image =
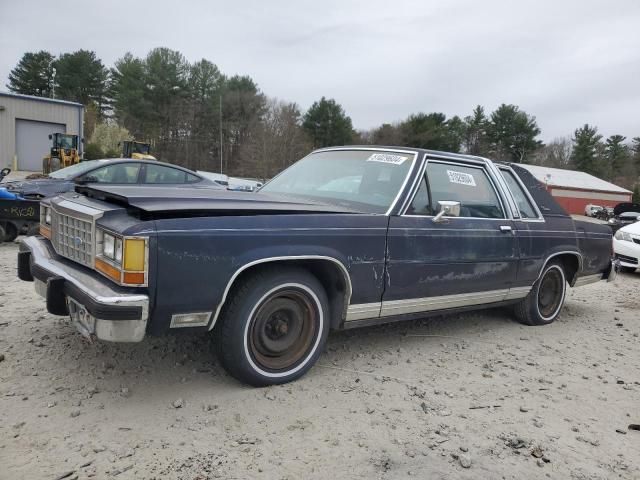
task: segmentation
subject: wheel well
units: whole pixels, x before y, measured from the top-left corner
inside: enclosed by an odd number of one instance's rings
[[[225,304],[237,287],[245,280],[259,271],[270,270],[278,266],[293,266],[305,269],[317,278],[325,289],[329,301],[330,309],[331,329],[337,329],[346,317],[346,312],[351,295],[351,286],[347,271],[338,265],[335,261],[319,258],[317,259],[284,259],[270,260],[253,265],[243,270],[233,279],[227,295],[221,302]]]
[[[580,268],[580,263],[578,255],[567,253],[554,256],[548,260],[547,264],[551,261],[557,261],[561,263],[565,272],[569,285],[573,286],[576,279],[577,274]]]
[[[18,229],[14,223],[10,221],[0,222],[0,227],[2,227],[2,230],[0,230],[0,242],[4,241],[9,242],[15,240],[18,234]]]

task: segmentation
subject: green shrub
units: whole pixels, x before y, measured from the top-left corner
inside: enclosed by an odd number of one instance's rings
[[[84,153],[84,160],[91,160],[104,158],[103,152],[101,148],[98,144],[90,143],[85,146]]]

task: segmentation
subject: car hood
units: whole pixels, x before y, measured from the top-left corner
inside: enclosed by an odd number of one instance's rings
[[[640,204],[636,203],[624,202],[626,203],[621,203],[615,206],[613,210],[614,215],[618,216],[619,215],[626,212],[640,212]]]
[[[75,187],[77,192],[89,197],[137,209],[155,216],[171,216],[178,213],[191,215],[214,214],[274,214],[297,213],[360,213],[348,207],[329,204],[287,195],[256,193],[188,187],[171,187],[160,189],[141,186],[108,186],[88,185]]]
[[[73,190],[74,183],[70,181],[59,179],[47,179],[19,180],[7,182],[3,182],[0,186],[13,193],[29,198],[38,198],[45,197]]]
[[[628,233],[636,235],[640,235],[640,222],[636,222],[622,227],[620,230]]]

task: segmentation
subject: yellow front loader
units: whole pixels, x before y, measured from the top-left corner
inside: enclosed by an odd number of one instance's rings
[[[150,154],[151,145],[148,143],[133,141],[123,141],[122,144],[122,151],[121,158],[143,159],[148,160],[156,160],[156,158]]]
[[[59,133],[49,134],[49,139],[52,140],[52,146],[49,154],[43,158],[43,174],[47,175],[52,172],[78,163],[81,161],[78,151],[78,143],[79,139],[78,135],[71,135]]]

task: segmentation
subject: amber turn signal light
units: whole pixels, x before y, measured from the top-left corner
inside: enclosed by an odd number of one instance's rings
[[[110,278],[119,283],[120,283],[121,279],[121,271],[117,268],[100,259],[95,259],[95,268],[106,275]]]

